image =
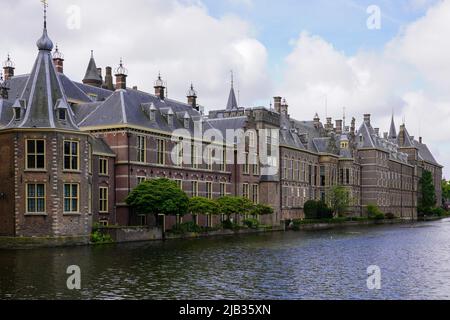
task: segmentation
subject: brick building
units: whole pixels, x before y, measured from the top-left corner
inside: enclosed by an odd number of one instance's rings
[[[323,124],[317,114],[311,121],[299,121],[290,117],[288,102],[280,97],[275,97],[273,106],[245,108],[238,105],[232,83],[226,108],[205,115],[201,111],[193,85],[188,89],[186,103],[167,98],[165,84],[160,74],[153,85],[153,94],[127,87],[127,71],[122,61],[115,70],[108,66],[104,76],[91,53],[84,79],[79,83],[64,75],[64,57],[56,46],[55,51],[44,24],[43,34],[37,43],[38,54],[30,74],[14,75],[15,66],[10,56],[5,60],[0,91],[0,236],[88,236],[92,223],[128,225],[152,225],[152,216],[138,216],[124,202],[131,190],[146,179],[165,177],[176,181],[188,195],[215,198],[227,195],[247,197],[256,203],[270,204],[276,213],[263,222],[277,225],[286,220],[303,217],[303,204],[310,199],[326,199],[331,186],[342,185],[349,190],[353,200],[351,213],[358,216],[366,214],[364,209],[369,204],[376,204],[384,211],[406,219],[413,219],[417,217],[418,182],[424,169],[433,172],[438,200],[441,192],[442,169],[422,140],[409,135],[405,125],[401,126],[398,135],[393,118],[390,132],[382,134],[372,124],[370,115],[366,115],[357,131],[355,118],[348,127],[344,119],[333,122],[329,117]],[[200,217],[197,222],[203,226],[220,223],[220,217]],[[175,217],[161,217],[168,229],[175,223]],[[230,129],[235,133],[230,138],[227,133]],[[264,152],[264,162],[259,161]],[[226,139],[215,139],[218,135]]]

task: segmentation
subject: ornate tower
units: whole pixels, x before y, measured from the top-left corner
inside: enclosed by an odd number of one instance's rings
[[[44,0],[44,26],[42,35],[37,42],[38,52],[35,62],[23,91],[12,106],[14,112],[8,125],[0,129],[0,162],[4,167],[0,172],[0,193],[5,194],[5,200],[0,201],[0,235],[15,237],[29,237],[72,238],[76,242],[85,243],[89,240],[92,218],[90,214],[91,172],[90,168],[92,139],[89,134],[80,131],[75,121],[73,112],[68,103],[57,72],[52,60],[53,44],[47,33],[46,11],[47,6]]]
[[[126,79],[128,75],[128,71],[123,65],[123,61],[121,57],[120,62],[118,67],[115,71],[116,83],[116,89],[126,89],[127,85],[126,84]]]
[[[11,79],[14,75],[15,65],[13,61],[11,60],[10,55],[9,53],[6,60],[3,64],[3,68],[4,80],[6,81]]]

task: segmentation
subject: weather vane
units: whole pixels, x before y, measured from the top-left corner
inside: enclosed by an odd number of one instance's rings
[[[48,4],[47,0],[41,0],[42,5],[43,3],[44,15],[44,26],[46,29],[47,15],[47,10]]]
[[[230,70],[231,76],[231,87],[234,87],[234,75],[233,70]]]

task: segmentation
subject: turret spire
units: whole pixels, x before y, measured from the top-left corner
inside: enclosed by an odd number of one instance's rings
[[[47,9],[48,5],[47,0],[41,0],[42,4],[43,4],[44,16],[44,29],[46,29],[47,25]]]
[[[47,31],[47,9],[48,5],[47,0],[40,0],[43,4],[44,14],[44,26],[43,33],[41,37],[37,42],[38,49],[41,50],[48,51],[52,51],[53,47],[53,43],[52,42],[48,36]]]

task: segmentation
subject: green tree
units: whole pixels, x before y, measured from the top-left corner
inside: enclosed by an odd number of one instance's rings
[[[217,199],[217,201],[220,213],[225,215],[227,217],[227,221],[231,221],[231,216],[235,215],[235,219],[239,215],[246,215],[250,214],[254,206],[252,202],[249,199],[241,197],[235,197],[228,196]]]
[[[232,215],[239,214],[240,207],[239,204],[239,199],[235,197],[227,196],[218,199],[217,202],[219,210],[220,213],[226,216],[227,220],[230,221]]]
[[[188,211],[192,214],[195,222],[196,219],[194,218],[198,215],[205,215],[209,216],[214,215],[218,213],[218,205],[215,201],[202,197],[194,197],[189,199]]]
[[[332,211],[334,216],[344,214],[346,210],[347,210],[351,203],[351,199],[349,191],[344,187],[342,186],[333,186],[329,191],[327,195],[327,202],[329,205]]]
[[[304,210],[305,218],[308,219],[317,219],[318,217],[318,202],[313,200],[308,200],[304,205]]]
[[[158,215],[162,214],[167,215],[181,216],[185,215],[188,211],[189,198],[179,187],[176,182],[163,178],[165,179],[157,179],[147,180],[138,185],[129,195],[126,199],[125,202],[134,209],[135,213],[140,214],[155,214],[155,221],[158,221]]]
[[[258,204],[254,206],[251,211],[251,215],[255,217],[260,216],[268,215],[272,215],[274,213],[274,209],[270,206],[262,204]]]
[[[444,178],[442,181],[442,199],[443,204],[448,201],[450,201],[450,181],[446,181]]]
[[[430,212],[432,208],[436,206],[436,196],[432,173],[428,171],[424,171],[421,178],[419,183],[421,195],[420,202],[420,210],[422,213],[426,213]]]

